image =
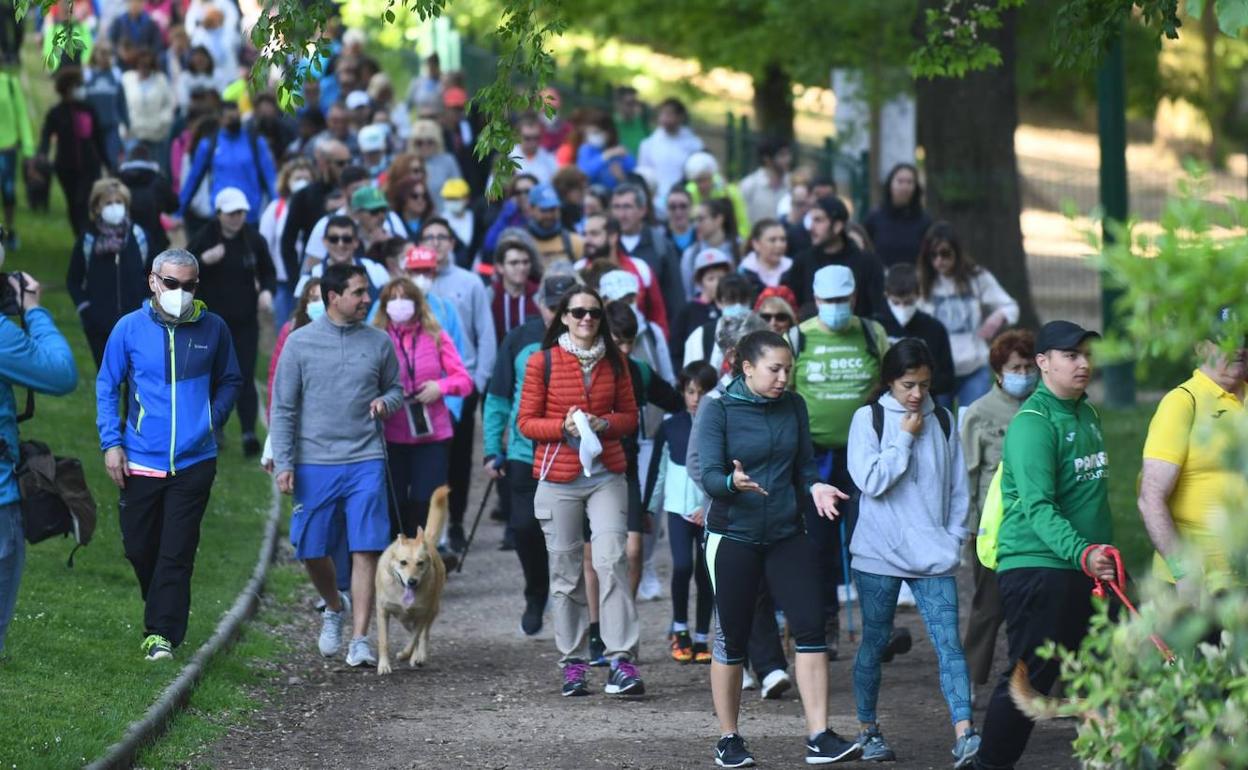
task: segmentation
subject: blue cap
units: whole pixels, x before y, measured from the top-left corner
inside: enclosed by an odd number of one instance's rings
[[[549,184],[542,183],[536,186],[529,191],[529,203],[539,209],[552,209],[561,207],[561,203],[557,194],[553,187]]]

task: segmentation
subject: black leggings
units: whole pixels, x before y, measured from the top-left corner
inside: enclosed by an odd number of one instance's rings
[[[449,512],[450,526],[462,529],[467,506],[468,494],[473,474],[479,470],[479,465],[473,461],[473,454],[476,419],[476,411],[479,405],[479,394],[475,391],[464,399],[460,420],[455,422],[450,447],[449,471],[447,481],[450,487],[449,502]]]
[[[818,579],[820,567],[815,544],[803,533],[773,544],[761,545],[738,541],[708,532],[706,546],[707,566],[713,584],[721,631],[714,653],[717,662],[736,666],[745,662],[759,592],[765,579],[777,604],[784,612],[798,653],[826,653],[826,647],[821,584]]]
[[[549,595],[549,573],[548,556],[544,534],[534,512],[534,498],[538,482],[532,475],[532,465],[517,461],[507,461],[507,477],[509,482],[510,502],[510,525],[514,533],[515,548],[524,576],[524,595],[526,600],[544,605]]]
[[[242,380],[236,406],[243,435],[254,437],[258,410],[258,396],[255,385],[255,373],[258,350],[259,327],[257,318],[252,317],[245,320],[235,320],[227,323],[233,342]]]

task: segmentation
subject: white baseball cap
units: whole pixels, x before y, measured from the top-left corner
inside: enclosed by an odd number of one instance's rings
[[[239,189],[235,187],[227,187],[218,192],[215,198],[214,204],[217,211],[223,213],[233,213],[239,211],[250,211],[250,205],[245,194]]]
[[[349,93],[345,100],[345,106],[350,110],[369,106],[371,101],[367,93],[362,90],[356,90]]]
[[[599,280],[599,292],[606,301],[615,301],[631,294],[638,294],[640,290],[640,282],[636,276],[624,270],[613,270],[604,274]]]
[[[854,275],[851,269],[842,265],[829,265],[820,269],[815,273],[813,283],[813,292],[815,297],[819,299],[838,299],[847,297],[854,293],[856,286]]]
[[[382,151],[386,149],[387,133],[385,127],[378,124],[370,124],[360,128],[357,135],[358,144],[360,151],[364,153]]]

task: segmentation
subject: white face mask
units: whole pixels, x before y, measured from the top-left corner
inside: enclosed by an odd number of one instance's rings
[[[601,131],[589,131],[586,136],[586,143],[593,147],[600,149],[606,147],[607,141],[607,137],[605,133]]]
[[[295,180],[290,183],[289,187],[292,195],[307,187],[309,183],[309,180],[301,178]]]
[[[125,221],[127,212],[125,204],[121,203],[111,203],[104,206],[101,210],[100,216],[103,222],[109,225],[118,225]]]
[[[423,292],[428,293],[432,288],[433,282],[431,277],[426,274],[421,274],[417,273],[410,276],[413,283]]]
[[[397,298],[389,301],[386,306],[386,312],[391,321],[400,324],[406,323],[412,319],[415,314],[415,304],[413,300],[408,298]]]
[[[466,209],[467,205],[467,201],[463,199],[445,200],[445,207],[448,214],[457,217],[462,215]]]
[[[914,304],[903,305],[889,300],[888,303],[890,310],[900,326],[905,327],[915,315],[918,307]]]
[[[193,295],[180,288],[176,289],[163,289],[158,298],[159,307],[169,316],[180,319],[185,319],[189,314],[193,306]]]

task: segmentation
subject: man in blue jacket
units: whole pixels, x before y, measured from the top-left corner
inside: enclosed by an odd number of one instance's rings
[[[168,659],[185,636],[190,608],[190,583],[203,515],[215,476],[217,448],[212,432],[223,427],[243,382],[226,322],[193,298],[198,286],[198,262],[190,252],[172,248],[155,257],[148,280],[154,297],[119,320],[109,337],[96,385],[98,429],[107,472],[120,489],[119,512],[124,550],[136,573],[145,605],[143,652],[148,660]],[[124,424],[120,402],[123,383],[127,393]]]
[[[215,136],[203,139],[194,150],[191,169],[186,178],[180,196],[180,211],[185,215],[188,205],[203,183],[210,180],[212,201],[223,190],[230,187],[239,188],[247,198],[250,207],[246,222],[254,227],[258,226],[260,214],[276,189],[276,171],[273,159],[265,139],[249,128],[243,129],[238,103],[226,101],[222,105],[221,127]]]
[[[74,390],[77,383],[77,371],[69,345],[55,325],[49,312],[39,306],[41,290],[39,284],[24,274],[10,274],[8,284],[16,291],[27,329],[23,329],[6,316],[0,316],[0,652],[3,651],[8,625],[13,615],[24,562],[25,546],[16,471],[19,455],[16,404],[13,388],[18,386],[56,395],[64,395]],[[18,282],[24,278],[25,292]],[[4,260],[0,248],[0,263]]]

